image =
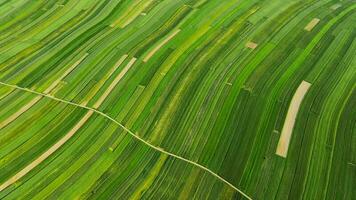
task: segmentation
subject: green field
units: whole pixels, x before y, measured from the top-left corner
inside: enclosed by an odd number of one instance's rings
[[[284,200],[291,199],[322,200],[356,200],[356,1],[351,0],[108,0],[0,0],[0,199],[9,200],[56,199],[124,199],[209,199],[213,200],[228,199]]]

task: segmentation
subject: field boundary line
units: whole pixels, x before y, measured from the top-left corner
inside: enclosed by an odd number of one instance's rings
[[[51,99],[57,101],[78,107],[92,111],[108,119],[118,125],[122,128],[128,133],[136,139],[142,142],[148,146],[162,153],[173,157],[191,164],[209,173],[217,178],[238,192],[246,198],[250,200],[252,200],[253,199],[236,187],[231,183],[220,176],[211,170],[206,167],[191,160],[187,159],[183,157],[167,151],[148,142],[132,132],[132,131],[113,118],[106,114],[96,109],[83,105],[78,104],[76,103],[52,96],[53,95],[43,93],[16,85],[7,83],[0,81],[0,84],[6,86],[10,87],[31,93],[43,96]]]

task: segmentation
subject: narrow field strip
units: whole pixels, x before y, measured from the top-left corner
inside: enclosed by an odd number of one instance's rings
[[[136,60],[136,58],[132,58],[130,62],[127,65],[119,74],[104,93],[98,100],[94,105],[93,107],[96,109],[103,103],[106,98],[111,92],[117,84],[126,73],[129,69],[134,63]],[[126,59],[127,55],[123,55],[115,65],[115,69],[116,68],[121,65],[124,60]]]
[[[143,61],[146,62],[163,46],[179,33],[182,30],[178,29],[176,30],[172,33],[165,39],[160,43],[153,49],[144,57]]]
[[[302,81],[293,97],[288,110],[286,119],[285,120],[279,140],[276,152],[276,154],[280,156],[285,157],[287,156],[288,149],[292,133],[296,119],[299,109],[304,97],[308,91],[311,85],[311,84],[305,81]]]
[[[56,86],[57,88],[57,86],[63,78],[64,78],[78,66],[78,65],[90,54],[86,53],[77,61],[68,69],[55,81],[43,92],[46,93],[50,93]]]
[[[335,10],[336,10],[342,6],[342,4],[338,3],[335,4],[330,7],[330,9]]]
[[[0,81],[0,84],[6,86],[18,89],[24,91],[39,95],[67,104],[72,105],[86,109],[94,113],[96,113],[108,119],[118,125],[126,131],[132,136],[136,139],[142,142],[148,146],[160,152],[168,155],[191,164],[208,172],[212,175],[219,179],[241,194],[248,199],[253,199],[229,182],[208,168],[188,159],[164,150],[151,144],[135,134],[130,130],[120,123],[111,117],[104,113],[98,110],[72,102],[57,98],[53,96],[35,91],[27,88],[19,87],[19,86],[6,83]],[[0,191],[1,191],[10,185],[15,182],[35,167],[31,166],[32,162],[31,164],[19,172],[22,174],[18,174],[7,181],[0,186]],[[41,161],[40,160],[44,154],[43,154],[32,163],[39,161],[42,162],[46,157]],[[91,112],[88,112],[77,125],[87,116]],[[65,135],[64,139],[67,137]],[[58,143],[62,141],[61,139]],[[132,59],[129,63],[131,63]],[[54,149],[54,151],[56,150],[58,149]]]
[[[41,96],[37,96],[28,103],[22,107],[16,112],[14,113],[5,120],[1,122],[0,123],[0,129],[4,128],[6,126],[13,121],[18,117],[29,109],[34,105],[42,98]]]
[[[138,5],[134,7],[134,9],[129,12],[128,15],[124,16],[124,17],[123,21],[120,21],[120,28],[124,28],[136,19],[145,8],[150,5],[153,1],[151,0],[148,0],[144,1]]]
[[[136,3],[132,6],[121,16],[113,22],[110,26],[111,27],[119,26],[120,28],[124,28],[137,18],[144,9],[152,3],[152,0],[147,0],[149,1],[140,1]]]

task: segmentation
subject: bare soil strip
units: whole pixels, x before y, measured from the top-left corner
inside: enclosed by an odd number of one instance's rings
[[[280,156],[285,157],[287,156],[288,149],[292,133],[296,119],[299,109],[300,106],[305,95],[309,89],[311,85],[311,84],[305,81],[302,81],[295,93],[290,104],[281,134],[278,144],[276,152],[276,154]]]
[[[178,29],[173,32],[165,39],[153,49],[144,57],[143,61],[146,62],[163,46],[168,42],[176,35],[182,30]]]

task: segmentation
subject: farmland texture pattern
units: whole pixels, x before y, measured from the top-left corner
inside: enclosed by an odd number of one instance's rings
[[[356,199],[356,91],[356,1],[350,0],[114,0],[0,0],[0,199],[252,199]]]

